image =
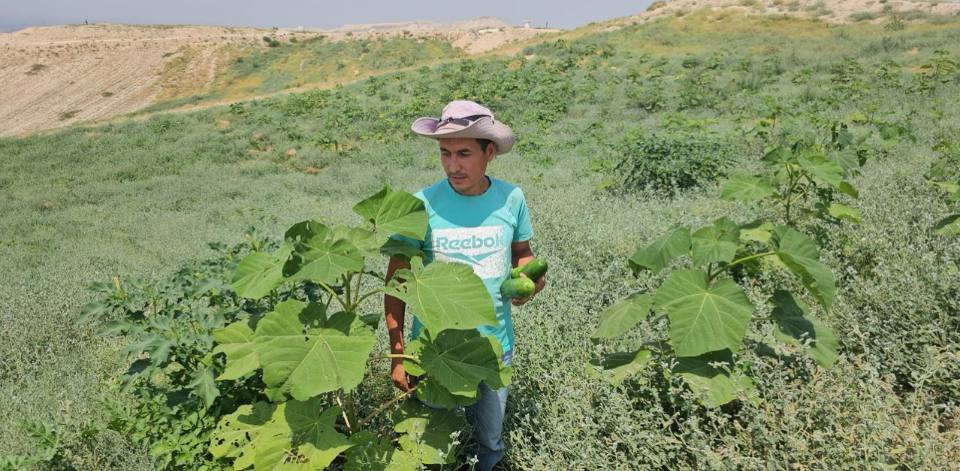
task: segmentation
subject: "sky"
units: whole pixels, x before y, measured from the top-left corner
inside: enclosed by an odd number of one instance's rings
[[[520,25],[525,20],[532,20],[532,25],[542,27],[571,28],[592,22],[642,12],[653,0],[603,0],[585,1],[563,0],[501,0],[455,1],[349,0],[336,2],[301,0],[165,0],[155,1],[133,0],[0,0],[0,31],[13,31],[27,26],[102,22],[134,24],[193,24],[233,26],[330,28],[349,23],[401,22],[422,19],[444,22],[464,20],[481,16],[495,16],[510,24]]]

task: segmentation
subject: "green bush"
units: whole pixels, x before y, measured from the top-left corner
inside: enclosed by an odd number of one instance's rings
[[[682,135],[664,137],[649,133],[646,129],[637,129],[630,132],[616,148],[622,159],[614,170],[619,179],[619,187],[624,190],[632,191],[648,189],[673,195],[680,191],[697,187],[716,181],[725,175],[725,171],[734,160],[734,149],[729,145],[704,136]]]

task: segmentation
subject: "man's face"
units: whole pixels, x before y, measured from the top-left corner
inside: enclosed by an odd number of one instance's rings
[[[485,172],[488,164],[495,157],[495,145],[489,145],[485,153],[475,138],[440,138],[439,143],[442,165],[450,184],[457,193],[468,195],[478,195],[484,192],[487,187]]]

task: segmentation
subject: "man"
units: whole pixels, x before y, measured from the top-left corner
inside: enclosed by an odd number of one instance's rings
[[[415,194],[425,203],[429,219],[425,241],[410,241],[424,251],[427,263],[437,260],[468,263],[482,280],[493,298],[498,324],[494,327],[480,327],[480,333],[497,337],[504,350],[503,362],[508,364],[512,362],[514,342],[510,305],[500,295],[499,286],[510,274],[511,268],[526,263],[534,258],[529,242],[533,234],[524,196],[520,189],[506,182],[486,175],[487,166],[497,155],[509,152],[516,140],[510,128],[495,119],[490,110],[472,101],[458,100],[445,105],[440,118],[419,118],[411,125],[414,133],[439,140],[440,162],[447,177]],[[481,382],[478,401],[467,408],[467,417],[473,426],[479,444],[477,470],[490,470],[503,456],[502,428],[507,394],[506,388],[494,391]],[[403,353],[404,302],[387,295],[384,302],[386,322],[392,353]],[[402,359],[394,359],[390,370],[395,387],[408,392],[414,385],[404,370]],[[391,257],[387,272],[388,281],[396,270],[410,266],[401,259]],[[412,337],[417,338],[421,326],[414,317]],[[544,277],[537,281],[534,295],[544,288]],[[514,306],[529,301],[530,297],[511,301]],[[483,244],[460,244],[464,241],[485,240]]]

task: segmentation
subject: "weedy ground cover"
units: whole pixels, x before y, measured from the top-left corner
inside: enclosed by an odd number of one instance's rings
[[[430,65],[463,56],[463,52],[445,41],[436,39],[404,37],[338,41],[332,41],[322,36],[298,41],[279,41],[267,35],[268,46],[229,46],[218,52],[223,56],[224,65],[214,81],[201,89],[190,83],[182,83],[184,68],[195,51],[187,49],[165,67],[162,80],[164,92],[159,101],[139,113],[148,113],[216,100],[242,99],[307,85],[316,86],[324,85],[331,86],[385,73],[393,70]]]
[[[127,336],[97,336],[93,328],[75,323],[83,305],[102,296],[86,288],[93,281],[127,286],[133,277],[156,281],[219,256],[206,243],[236,244],[252,225],[262,234],[279,234],[294,223],[322,216],[332,224],[353,222],[352,205],[384,185],[413,191],[440,178],[434,145],[408,136],[410,119],[435,113],[448,99],[464,97],[484,102],[519,133],[517,152],[496,159],[491,173],[524,187],[536,229],[535,250],[551,260],[550,286],[536,301],[516,311],[517,349],[507,424],[512,469],[706,467],[755,469],[799,465],[829,469],[886,466],[931,470],[960,458],[958,419],[960,324],[960,244],[933,229],[957,204],[927,180],[948,181],[929,172],[950,155],[960,124],[960,78],[948,62],[960,56],[958,24],[908,25],[897,31],[867,24],[839,27],[812,22],[727,18],[744,31],[729,31],[696,15],[534,47],[515,57],[456,61],[433,68],[393,73],[342,88],[107,126],[71,128],[55,134],[0,140],[0,261],[2,310],[0,314],[0,455],[8,462],[147,469],[160,465],[163,452],[150,448],[176,436],[159,430],[149,446],[116,431],[146,409],[131,396],[113,388],[130,363],[119,354],[133,341]],[[688,262],[634,276],[625,260],[678,225],[698,228],[724,217],[739,224],[782,217],[772,205],[722,199],[725,178],[770,177],[774,171],[761,158],[777,147],[792,149],[796,141],[822,148],[843,142],[846,157],[863,165],[847,177],[859,196],[822,198],[817,188],[808,188],[804,208],[833,217],[805,229],[820,247],[819,260],[836,275],[831,310],[816,315],[838,335],[838,357],[830,370],[818,367],[800,343],[777,346],[772,323],[751,325],[737,360],[753,377],[757,399],[706,408],[683,380],[669,374],[676,365],[669,356],[659,356],[621,381],[611,382],[589,363],[607,354],[668,340],[668,324],[658,317],[643,319],[621,339],[595,344],[588,340],[603,310],[631,294],[652,291]],[[737,151],[726,167],[670,194],[642,189],[622,191],[617,186],[625,136],[639,129],[668,140],[735,143]],[[733,277],[753,305],[764,305],[774,285],[792,286],[809,307],[818,303],[786,271],[772,270],[750,278]],[[389,391],[386,366],[373,361],[369,381]],[[372,349],[385,349],[382,329]],[[202,449],[194,437],[182,449]]]

